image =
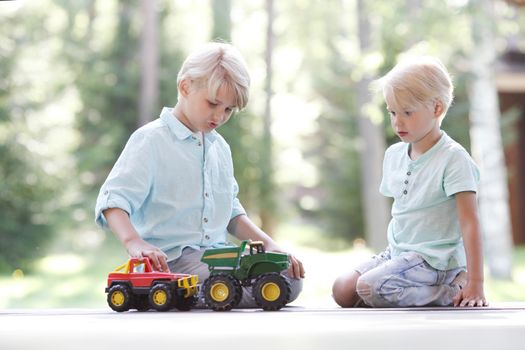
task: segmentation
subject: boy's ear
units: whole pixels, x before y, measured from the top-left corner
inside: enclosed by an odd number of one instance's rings
[[[191,81],[186,79],[182,79],[178,84],[178,89],[180,94],[185,97],[189,95],[189,93],[191,85]]]
[[[434,115],[437,117],[441,116],[443,112],[443,103],[439,100],[437,100],[434,107]]]

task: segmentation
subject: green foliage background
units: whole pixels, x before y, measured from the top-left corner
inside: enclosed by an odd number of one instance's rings
[[[253,87],[249,108],[235,116],[220,131],[231,145],[242,201],[256,221],[263,212],[270,213],[278,224],[276,236],[288,237],[312,247],[340,250],[350,248],[354,240],[365,237],[361,202],[359,142],[360,137],[357,125],[356,84],[363,72],[372,70],[377,78],[388,71],[404,53],[435,54],[442,59],[454,77],[457,97],[442,127],[469,150],[467,83],[469,76],[469,56],[473,51],[469,22],[473,15],[467,3],[460,1],[403,1],[373,2],[365,13],[371,24],[374,50],[365,56],[358,54],[356,1],[324,1],[304,0],[276,1],[274,64],[274,119],[272,201],[260,200],[268,191],[261,164],[266,154],[263,131],[266,14],[264,1],[179,1],[157,0],[160,59],[160,99],[156,114],[164,106],[174,106],[177,96],[176,75],[183,59],[194,46],[214,38],[231,41],[243,52],[252,71]],[[38,273],[42,258],[65,252],[91,258],[101,251],[119,252],[116,256],[122,260],[125,256],[113,239],[94,226],[92,212],[98,190],[130,135],[138,126],[138,98],[140,78],[139,43],[142,21],[139,1],[40,0],[29,2],[0,2],[0,273],[10,275],[15,271]],[[523,48],[524,10],[512,7],[503,1],[495,1],[499,52],[504,49],[507,38],[514,37]],[[385,114],[381,111],[388,145],[397,142]],[[504,138],[512,141],[514,117],[509,117]],[[300,235],[285,228],[291,225],[305,229]],[[385,111],[379,98],[375,107]]]

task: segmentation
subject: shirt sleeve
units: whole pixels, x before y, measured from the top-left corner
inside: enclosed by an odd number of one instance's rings
[[[139,209],[150,192],[152,187],[153,180],[154,154],[152,145],[147,135],[142,132],[135,132],[130,138],[123,151],[101,188],[96,202],[95,211],[95,220],[98,225],[104,228],[107,228],[107,221],[102,212],[109,208],[119,208],[125,211],[131,216]]]
[[[451,196],[457,193],[467,191],[478,192],[478,186],[480,174],[478,168],[468,153],[464,150],[460,150],[453,153],[451,158],[445,169],[443,187],[444,185],[444,190],[447,196]]]
[[[389,161],[391,157],[389,156],[391,152],[391,148],[390,148],[386,150],[384,157],[382,169],[382,177],[381,182],[379,187],[379,191],[383,196],[390,197],[394,197],[391,190],[390,190],[388,185],[389,181],[388,176],[389,176],[391,172],[389,168]]]
[[[234,177],[233,179],[233,204],[232,211],[230,219],[230,221],[234,218],[240,215],[246,214],[246,212],[240,201],[237,196],[239,191],[239,187]]]

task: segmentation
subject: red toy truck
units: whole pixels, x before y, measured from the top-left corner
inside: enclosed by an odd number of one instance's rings
[[[109,273],[105,290],[108,294],[107,299],[108,304],[114,311],[121,312],[131,309],[136,309],[140,311],[145,311],[151,308],[160,311],[166,311],[174,308],[185,311],[190,310],[195,304],[199,288],[197,275],[157,272],[153,270],[150,260],[147,258],[133,258],[110,273]]]

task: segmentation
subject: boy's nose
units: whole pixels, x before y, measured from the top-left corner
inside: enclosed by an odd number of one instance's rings
[[[399,124],[399,120],[396,116],[392,116],[391,119],[391,124],[394,126],[398,126]]]
[[[213,120],[218,123],[222,122],[223,116],[222,118],[222,113],[220,112],[215,112],[213,116]]]
[[[222,111],[217,111],[214,116],[214,120],[218,122],[218,123],[222,123],[226,120],[227,114],[226,112]]]

